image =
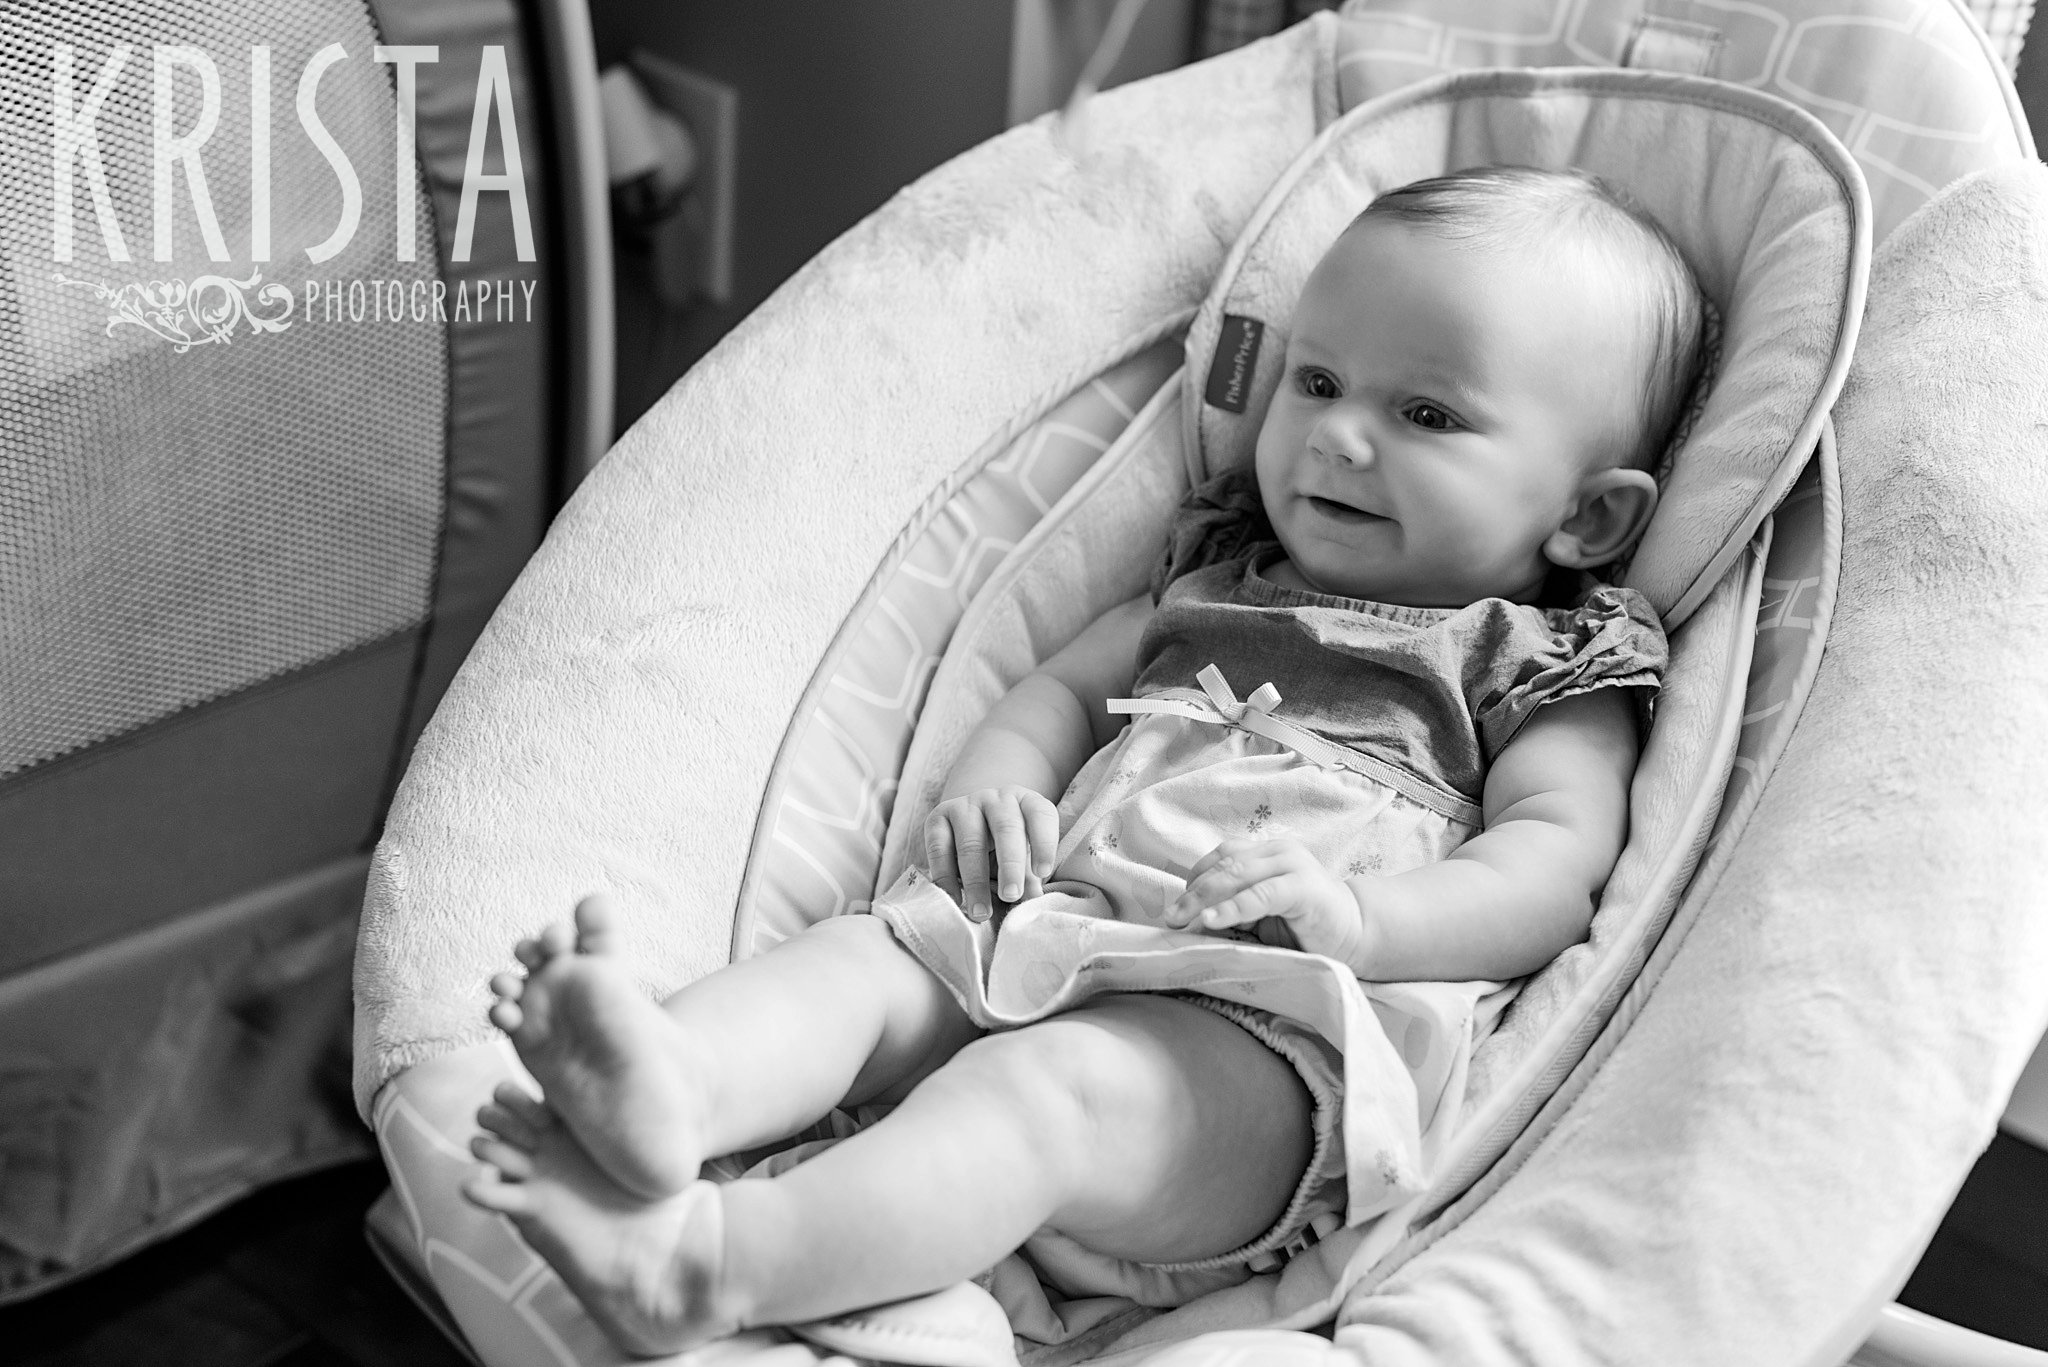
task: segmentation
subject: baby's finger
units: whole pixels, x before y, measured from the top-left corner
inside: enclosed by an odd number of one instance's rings
[[[1029,884],[1042,885],[1043,880],[1051,876],[1059,839],[1059,818],[1057,808],[1042,795],[1033,793],[1024,802],[1023,814],[1027,832],[1031,864]],[[1042,888],[1027,885],[1027,895],[1037,896]]]
[[[1234,879],[1226,884],[1211,883],[1199,889],[1191,888],[1167,906],[1162,916],[1163,922],[1171,928],[1185,928],[1198,926],[1202,913],[1236,895],[1244,885],[1242,881]]]
[[[1222,846],[1218,845],[1202,856],[1187,869],[1185,877],[1190,884],[1213,867],[1223,857]]]
[[[1251,889],[1204,908],[1190,918],[1189,927],[1198,930],[1220,930],[1253,923],[1265,918],[1269,914],[1253,904],[1259,899],[1249,895]]]
[[[1241,858],[1265,843],[1244,838],[1233,838],[1221,842],[1201,857],[1189,869],[1186,876],[1190,884],[1226,859]]]
[[[926,831],[927,853],[927,869],[932,880],[943,889],[958,894],[960,883],[952,826],[944,812],[939,810],[928,819]]]
[[[983,813],[990,832],[996,864],[996,887],[998,895],[1005,903],[1014,903],[1022,897],[1024,880],[1030,871],[1029,847],[1026,827],[1020,803],[1008,790],[984,803]]]
[[[952,830],[960,887],[960,901],[971,921],[987,921],[992,914],[989,880],[989,854],[986,830],[980,809],[965,805],[952,819]]]
[[[1262,858],[1234,885],[1201,889],[1181,911],[1187,926],[1197,929],[1221,929],[1291,913],[1299,902],[1304,879],[1275,860]]]
[[[1222,852],[1226,847],[1219,847],[1219,851],[1205,869],[1198,864],[1185,889],[1174,905],[1184,922],[1197,913],[1226,899],[1270,876],[1275,872],[1267,859],[1257,855]]]
[[[1207,929],[1222,929],[1283,915],[1298,902],[1298,877],[1291,873],[1256,881],[1222,902],[1203,910],[1196,919],[1196,924]]]

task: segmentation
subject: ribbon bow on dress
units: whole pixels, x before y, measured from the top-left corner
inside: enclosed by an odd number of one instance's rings
[[[1240,702],[1215,664],[1206,665],[1197,676],[1205,698],[1185,690],[1149,697],[1106,700],[1106,708],[1113,714],[1170,714],[1198,721],[1236,727],[1291,749],[1323,768],[1353,767],[1351,752],[1272,714],[1282,697],[1271,682],[1263,683],[1245,700]]]
[[[1107,699],[1105,708],[1113,714],[1167,714],[1207,723],[1234,727],[1284,746],[1324,769],[1344,769],[1376,782],[1452,820],[1475,827],[1483,821],[1482,809],[1468,798],[1438,788],[1381,759],[1326,739],[1272,714],[1282,697],[1270,682],[1261,685],[1245,701],[1239,701],[1214,663],[1205,666],[1197,676],[1202,692],[1177,688],[1146,698]]]

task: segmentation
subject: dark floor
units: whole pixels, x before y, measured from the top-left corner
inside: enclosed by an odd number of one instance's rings
[[[0,1314],[0,1356],[17,1367],[464,1367],[464,1361],[390,1280],[364,1243],[362,1214],[385,1184],[375,1164],[359,1164],[274,1187],[94,1278]],[[2048,1350],[2048,1153],[2001,1134],[1977,1165],[1901,1299],[1919,1310],[2011,1340]]]
[[[2048,1351],[2048,1152],[2001,1132],[1977,1163],[1899,1300],[1908,1306],[1995,1336]]]
[[[11,1309],[0,1310],[0,1359],[19,1367],[467,1367],[467,1363],[387,1276],[364,1240],[363,1213],[386,1185],[382,1167],[366,1161],[272,1187],[102,1273]]]

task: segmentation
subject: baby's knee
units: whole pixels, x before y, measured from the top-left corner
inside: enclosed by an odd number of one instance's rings
[[[1135,1105],[1144,1106],[1165,1079],[1145,1050],[1123,1034],[1086,1019],[1059,1017],[1019,1029],[987,1035],[965,1047],[954,1061],[973,1081],[994,1091],[1030,1121],[1034,1129],[1086,1142],[1110,1117]]]
[[[1094,1135],[1085,1070],[1044,1037],[1039,1026],[988,1034],[966,1045],[927,1082],[953,1092],[978,1115],[1007,1117],[1012,1129],[1030,1135],[1032,1151],[1048,1173],[1072,1179],[1085,1171],[1090,1161]]]
[[[811,988],[828,995],[842,1032],[876,1039],[873,1069],[862,1070],[862,1086],[875,1082],[891,1089],[925,1075],[978,1032],[943,982],[897,939],[887,923],[869,914],[832,917],[777,945],[770,955],[789,954],[808,965]]]
[[[872,914],[847,914],[828,917],[813,924],[785,943],[829,947],[835,955],[863,957],[892,962],[904,957],[913,957],[900,943],[886,922]]]

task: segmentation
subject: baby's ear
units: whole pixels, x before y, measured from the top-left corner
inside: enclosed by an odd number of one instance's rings
[[[1612,468],[1591,472],[1581,483],[1571,513],[1543,545],[1543,554],[1553,565],[1573,569],[1588,569],[1607,563],[1622,554],[1645,530],[1658,501],[1658,490],[1654,477],[1647,472],[1628,468]]]

